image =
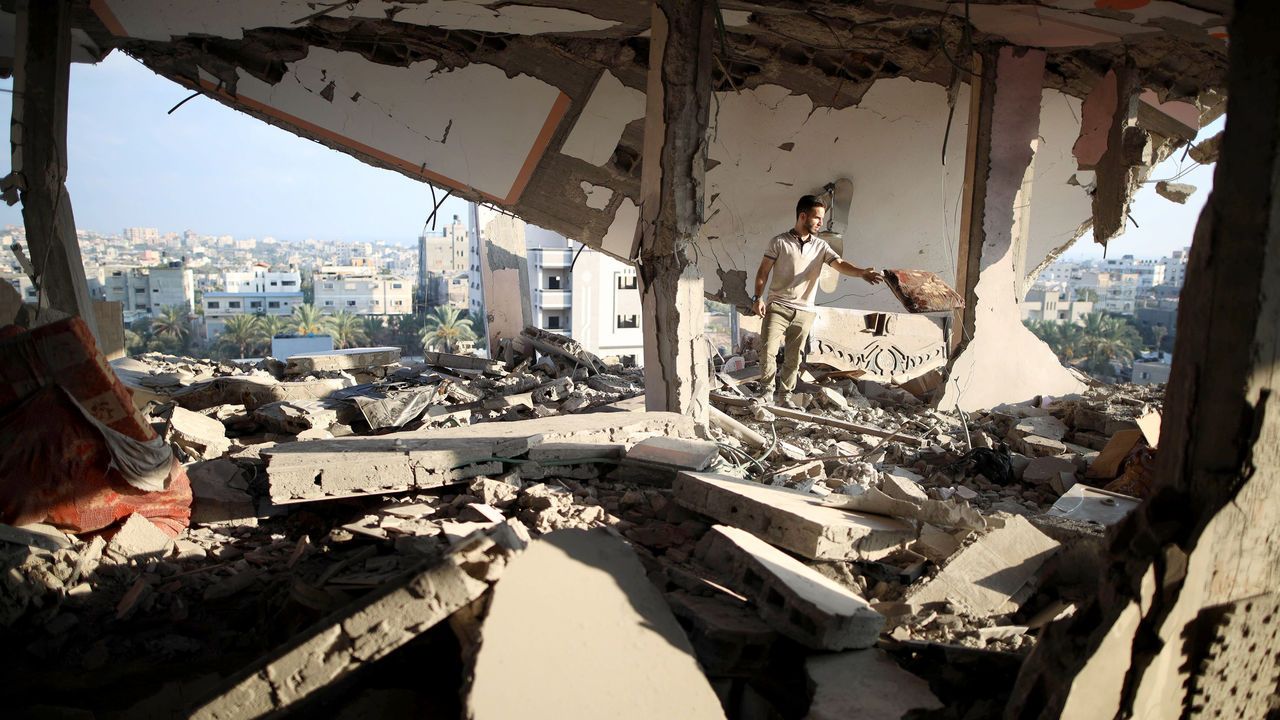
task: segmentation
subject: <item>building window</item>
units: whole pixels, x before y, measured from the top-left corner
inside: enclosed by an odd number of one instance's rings
[[[253,309],[261,309],[262,305],[261,301],[250,301],[249,307]]]
[[[1067,313],[1065,312],[1059,312],[1058,315],[1058,319],[1061,320],[1066,320],[1067,318]]]
[[[633,315],[619,315],[616,319],[616,329],[631,329],[638,328],[638,320],[637,315],[631,314]]]
[[[238,309],[242,306],[240,301],[229,301],[228,306],[230,308]]]
[[[403,286],[402,283],[393,283],[392,286],[393,289],[402,289]]]
[[[547,284],[546,289],[553,290],[557,290],[562,289],[562,283],[560,275],[551,275],[547,277]]]
[[[553,315],[546,318],[547,328],[553,330],[561,328],[561,317],[557,315]]]
[[[357,302],[354,300],[348,300],[347,302],[347,306],[352,307],[356,306]]]
[[[268,308],[277,309],[281,306],[279,301],[268,301]]]
[[[329,300],[327,300],[323,303],[327,306],[331,306],[333,305],[333,301]]]
[[[297,285],[297,281],[293,280],[281,280],[281,285],[285,287],[293,286]]]
[[[628,274],[626,275],[619,275],[617,278],[617,289],[623,290],[632,289],[637,289],[637,276]]]
[[[220,301],[208,301],[206,304],[207,308],[212,309],[219,309],[220,305]]]
[[[135,288],[135,294],[145,294],[146,290],[147,289],[143,288],[139,287],[140,288]]]
[[[272,281],[271,280],[270,285],[274,287],[278,285],[277,281]]]
[[[325,283],[324,284],[324,288],[327,289],[333,289],[335,284],[327,282]]]

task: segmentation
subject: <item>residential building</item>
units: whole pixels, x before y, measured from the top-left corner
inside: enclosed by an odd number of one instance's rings
[[[571,337],[588,350],[603,357],[616,357],[626,363],[637,363],[643,358],[643,336],[641,326],[641,301],[634,267],[557,234],[530,225],[526,228],[531,284],[531,305],[534,324],[541,328]]]
[[[117,268],[104,278],[106,300],[121,302],[126,316],[147,315],[157,315],[164,307],[175,306],[190,314],[194,308],[194,280],[192,271],[179,261],[173,261],[164,266],[145,268]]]
[[[301,290],[301,279],[299,271],[295,268],[282,271],[271,271],[269,264],[258,263],[246,271],[228,271],[223,273],[223,288],[225,292],[234,293],[254,292],[259,293],[290,293]]]
[[[1023,320],[1051,321],[1081,323],[1084,317],[1094,310],[1094,302],[1077,299],[1073,291],[1065,287],[1046,288],[1034,287],[1027,295],[1026,299],[1020,305]]]
[[[1160,261],[1164,268],[1164,285],[1176,288],[1180,290],[1185,282],[1187,264],[1188,260],[1189,248],[1184,248],[1183,250],[1173,251],[1170,257],[1164,258]]]
[[[38,300],[37,291],[29,276],[24,273],[5,273],[0,279],[10,284],[19,295],[24,303],[36,303]]]
[[[1169,379],[1171,368],[1171,354],[1162,352],[1151,356],[1138,359],[1133,364],[1131,381],[1135,384],[1153,384],[1166,383]]]
[[[408,278],[382,274],[369,264],[337,266],[323,266],[313,277],[316,306],[326,315],[344,311],[365,316],[382,316],[411,314],[413,309],[413,282]]]
[[[1165,283],[1166,266],[1163,260],[1149,259],[1138,259],[1131,255],[1125,255],[1118,259],[1114,258],[1103,259],[1100,265],[1100,270],[1113,274],[1125,275],[1132,274],[1137,276],[1137,287],[1146,290]]]
[[[296,306],[303,304],[304,298],[303,293],[299,290],[291,292],[259,292],[255,291],[239,292],[207,292],[202,295],[201,301],[205,322],[206,339],[212,339],[221,333],[228,318],[238,315],[247,315],[290,316]]]
[[[161,237],[157,228],[131,227],[123,230],[123,236],[126,242],[132,244],[158,244]]]
[[[1126,315],[1133,315],[1141,280],[1137,273],[1124,273],[1107,271],[1089,270],[1082,273],[1073,290],[1078,293],[1083,290],[1091,290],[1096,296],[1093,307],[1105,312]]]

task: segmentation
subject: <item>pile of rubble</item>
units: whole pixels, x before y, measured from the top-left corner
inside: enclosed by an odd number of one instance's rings
[[[531,329],[497,361],[435,352],[407,365],[393,348],[365,348],[239,365],[151,355],[114,364],[136,405],[183,465],[191,486],[190,526],[175,536],[137,512],[105,531],[68,534],[47,524],[0,526],[0,620],[18,651],[5,658],[18,707],[115,715],[239,717],[322,708],[329,715],[418,712],[443,716],[584,715],[842,717],[853,707],[881,718],[926,708],[954,718],[998,708],[1010,686],[990,687],[989,677],[1011,677],[1044,625],[1071,613],[1088,594],[1102,537],[1139,501],[1113,490],[1145,487],[1158,433],[1160,388],[1114,386],[966,415],[930,408],[926,382],[894,387],[810,366],[796,395],[800,409],[761,404],[738,389],[755,371],[720,374],[709,428],[677,414],[644,412],[640,372],[606,364],[564,338]],[[438,668],[425,682],[419,667]]]

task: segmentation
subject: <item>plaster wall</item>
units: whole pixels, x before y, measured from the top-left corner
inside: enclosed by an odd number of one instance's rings
[[[844,257],[859,266],[930,270],[954,284],[969,92],[967,86],[961,86],[943,166],[942,147],[948,112],[945,87],[896,77],[875,82],[859,105],[839,110],[814,106],[808,97],[774,86],[718,94],[710,136],[710,157],[715,167],[707,172],[708,219],[699,242],[698,262],[710,294],[722,290],[722,280],[717,270],[730,271],[729,279],[746,295],[768,240],[793,225],[796,199],[842,177],[851,179],[854,187],[849,229],[844,238]],[[874,288],[859,280],[841,277],[833,292],[818,292],[819,304],[868,310],[901,311],[901,305],[885,287]],[[734,290],[726,288],[726,298],[733,298]]]
[[[611,158],[624,130],[630,122],[645,117],[646,99],[644,92],[625,86],[612,72],[605,70],[601,74],[588,100],[561,149],[562,153],[585,161],[593,165],[602,166]]]

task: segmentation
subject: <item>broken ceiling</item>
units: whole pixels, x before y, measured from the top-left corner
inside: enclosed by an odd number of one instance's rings
[[[1152,165],[1221,111],[1227,3],[1217,0],[1055,0],[1040,2],[906,0],[899,2],[720,3],[704,225],[698,255],[708,293],[740,303],[765,240],[787,224],[795,198],[843,177],[855,188],[842,252],[868,265],[925,269],[955,280],[970,82],[976,52],[1004,43],[1046,50],[1027,239],[1018,266],[1023,279],[1103,217],[1106,237],[1121,230],[1128,195]],[[488,3],[465,0],[314,2],[303,0],[79,0],[82,29],[102,48],[122,48],[159,73],[242,111],[362,159],[508,211],[623,258],[633,258],[642,147],[650,9],[648,3],[558,0]],[[823,287],[820,303],[874,310],[896,309],[892,294],[844,279]],[[1142,129],[1147,144],[1106,158],[1089,155],[1115,125]],[[1117,69],[1127,81],[1125,97],[1088,98],[1111,87]],[[1100,126],[1090,124],[1093,106],[1113,109]]]

